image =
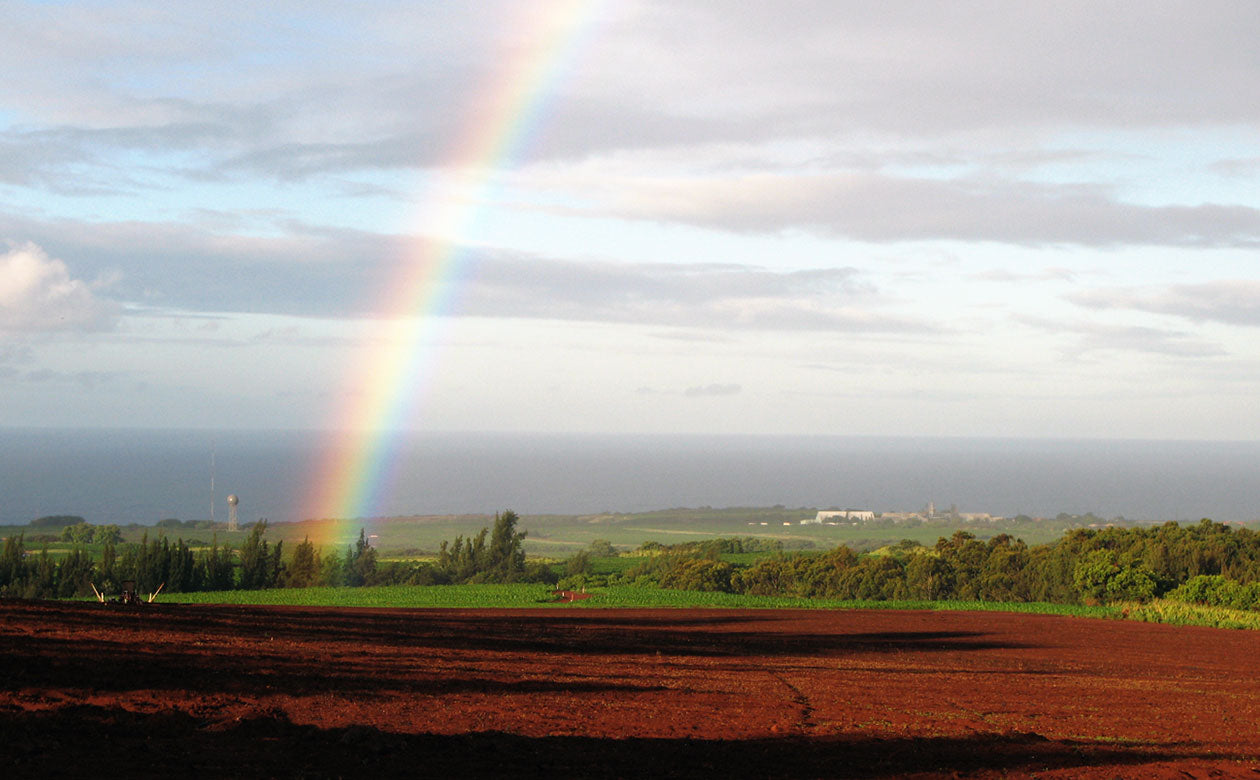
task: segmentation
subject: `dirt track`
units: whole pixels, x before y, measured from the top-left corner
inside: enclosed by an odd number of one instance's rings
[[[88,604],[0,602],[0,776],[174,775],[323,776],[466,776],[470,775],[629,776],[897,777],[911,775],[1090,777],[1260,777],[1260,636],[1256,633],[1001,613],[558,609],[497,611],[316,609],[155,605],[130,610]]]

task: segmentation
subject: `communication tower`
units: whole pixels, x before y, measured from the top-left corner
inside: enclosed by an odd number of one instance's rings
[[[229,506],[229,516],[228,531],[234,531],[238,530],[238,522],[237,507],[239,503],[239,497],[234,494],[230,494],[227,498],[227,502]]]

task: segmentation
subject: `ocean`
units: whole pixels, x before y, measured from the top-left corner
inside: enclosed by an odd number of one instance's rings
[[[934,502],[937,508],[1008,515],[1052,516],[1062,512],[1151,521],[1178,520],[1252,521],[1260,517],[1257,470],[1260,442],[1212,442],[764,436],[617,436],[536,434],[442,433],[410,435],[398,450],[399,477],[374,514],[380,516],[475,513],[512,509],[521,514],[627,512],[683,507],[782,506],[910,511]],[[21,524],[48,514],[80,515],[93,523],[154,523],[164,518],[199,519],[227,520],[227,495],[239,495],[240,522],[300,520],[302,500],[330,437],[311,431],[76,430],[0,428],[0,524]],[[211,493],[212,453],[215,489]]]

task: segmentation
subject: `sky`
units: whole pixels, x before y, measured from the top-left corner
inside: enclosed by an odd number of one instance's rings
[[[413,430],[1260,440],[1260,47],[1260,4],[1248,2],[747,2],[546,0],[475,3],[289,0],[252,4],[118,0],[11,1],[0,10],[0,426],[303,429],[361,425]],[[367,414],[365,399],[383,382],[401,389],[394,416]]]

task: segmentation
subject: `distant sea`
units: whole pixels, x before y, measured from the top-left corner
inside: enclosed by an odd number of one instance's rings
[[[934,501],[936,508],[1007,515],[1094,514],[1150,521],[1179,520],[1253,521],[1260,517],[1260,443],[1006,439],[664,435],[654,436],[446,433],[412,435],[399,450],[399,478],[375,515],[489,513],[509,507],[521,514],[627,512],[683,507],[785,506],[910,511]],[[329,437],[315,432],[6,429],[0,429],[0,524],[21,524],[48,514],[82,515],[91,523],[153,523],[164,518],[207,519],[211,512],[211,460],[214,455],[214,518],[227,520],[227,494],[239,495],[241,522],[267,518],[273,522],[300,520],[301,500]]]

